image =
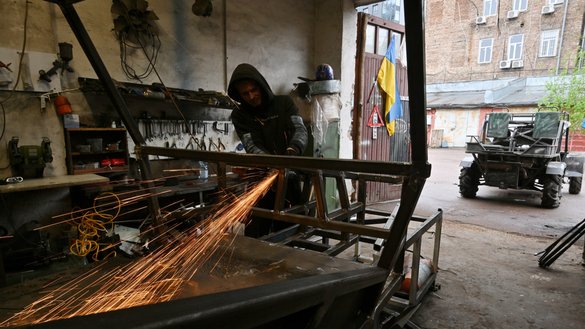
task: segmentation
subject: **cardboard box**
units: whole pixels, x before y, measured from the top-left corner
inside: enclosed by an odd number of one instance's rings
[[[71,128],[80,128],[79,115],[75,114],[66,114],[64,115],[63,116],[64,128],[68,129]]]

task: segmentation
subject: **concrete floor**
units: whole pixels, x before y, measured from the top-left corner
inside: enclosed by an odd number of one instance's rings
[[[583,240],[571,248],[548,269],[540,269],[534,253],[544,249],[584,217],[580,205],[585,199],[585,195],[574,195],[564,194],[561,207],[554,209],[543,209],[538,206],[540,201],[538,193],[502,190],[481,186],[477,199],[463,199],[458,195],[458,163],[465,155],[462,149],[429,149],[429,159],[433,168],[415,212],[419,216],[432,215],[439,207],[445,212],[437,283],[440,289],[427,295],[418,311],[412,318],[413,323],[423,328],[583,328],[585,317],[583,298],[585,294],[585,268],[582,264]],[[17,285],[9,290],[3,290],[3,296],[20,296],[22,286]],[[15,310],[4,305],[0,310],[0,319],[10,314]],[[6,298],[5,302],[15,302],[19,299]],[[43,282],[39,280],[37,289],[43,286]],[[379,207],[390,207],[390,203]]]
[[[533,254],[544,249],[585,217],[581,205],[585,200],[585,194],[569,195],[565,187],[561,205],[558,209],[544,209],[539,207],[540,197],[538,193],[519,191],[501,190],[491,187],[480,187],[477,199],[463,199],[458,195],[458,163],[465,155],[462,149],[429,149],[429,161],[433,165],[432,174],[426,184],[414,214],[423,216],[428,215],[440,208],[444,209],[444,223],[437,281],[441,288],[436,292],[429,293],[425,298],[421,307],[411,320],[421,328],[583,328],[585,323],[584,303],[585,289],[585,268],[582,264],[583,239],[565,253],[548,269],[538,268],[538,258]]]

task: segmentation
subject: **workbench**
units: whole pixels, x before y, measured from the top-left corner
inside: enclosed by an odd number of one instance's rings
[[[93,174],[83,174],[81,175],[72,175],[25,179],[19,183],[13,183],[5,185],[0,185],[0,194],[5,194],[19,192],[42,190],[54,188],[60,188],[91,184],[109,182],[109,178]],[[3,258],[0,252],[0,286],[5,285],[5,276],[3,264]]]
[[[106,177],[100,176],[96,174],[84,174],[80,175],[70,175],[49,177],[26,179],[23,182],[4,185],[0,185],[0,194],[8,193],[47,189],[54,188],[69,187],[90,184],[107,182],[110,180]]]

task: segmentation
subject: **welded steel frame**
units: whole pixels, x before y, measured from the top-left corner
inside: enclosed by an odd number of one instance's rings
[[[45,0],[59,5],[62,11],[124,124],[137,147],[136,154],[144,179],[148,181],[151,177],[149,155],[161,155],[180,158],[189,158],[218,163],[219,173],[224,175],[227,164],[309,171],[319,174],[323,171],[343,172],[390,177],[400,176],[402,180],[401,202],[394,221],[389,231],[345,222],[328,221],[324,212],[321,219],[271,210],[256,209],[255,212],[270,218],[300,223],[362,235],[382,238],[386,241],[377,266],[362,272],[351,281],[347,272],[338,273],[338,277],[320,276],[306,278],[312,285],[300,280],[252,288],[263,293],[255,294],[246,289],[204,297],[153,305],[74,319],[59,321],[59,328],[76,327],[77,320],[98,327],[138,327],[147,325],[140,319],[149,319],[148,328],[196,326],[207,321],[215,327],[229,318],[243,328],[263,325],[274,319],[273,313],[285,319],[296,310],[315,307],[308,327],[323,328],[329,327],[327,321],[334,321],[335,316],[345,311],[355,311],[357,306],[350,303],[337,310],[331,310],[330,306],[350,295],[367,291],[367,296],[353,299],[360,302],[360,314],[365,315],[361,328],[375,328],[385,305],[398,289],[402,280],[402,260],[409,223],[431,168],[427,155],[424,38],[424,13],[422,0],[405,1],[405,25],[408,63],[408,84],[411,122],[410,137],[412,144],[412,163],[388,163],[384,162],[307,158],[220,153],[159,148],[147,146],[120,93],[114,84],[73,6],[78,1],[66,0]],[[290,298],[289,285],[302,285],[298,288],[313,298],[297,298],[294,310],[287,302]],[[156,223],[160,215],[157,198],[152,198],[150,209]],[[353,290],[340,289],[348,282],[361,282],[350,286]],[[170,314],[164,321],[156,321],[155,317]],[[258,307],[260,305],[270,305],[270,313]],[[100,318],[113,320],[102,323],[95,321]],[[178,305],[182,305],[181,312],[175,313]],[[128,318],[132,313],[134,322],[129,323]],[[237,314],[233,318],[225,314]]]

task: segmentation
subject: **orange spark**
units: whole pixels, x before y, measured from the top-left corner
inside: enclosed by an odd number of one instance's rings
[[[104,273],[100,267],[92,269],[78,278],[51,291],[10,318],[0,324],[0,326],[11,326],[40,323],[60,319],[105,312],[137,306],[168,301],[175,297],[183,284],[192,278],[196,273],[216,252],[223,237],[238,223],[246,223],[253,206],[270,188],[279,173],[273,172],[241,196],[227,195],[221,206],[207,218],[185,232],[178,233],[175,239],[152,253],[145,256],[132,263],[114,268]]]

